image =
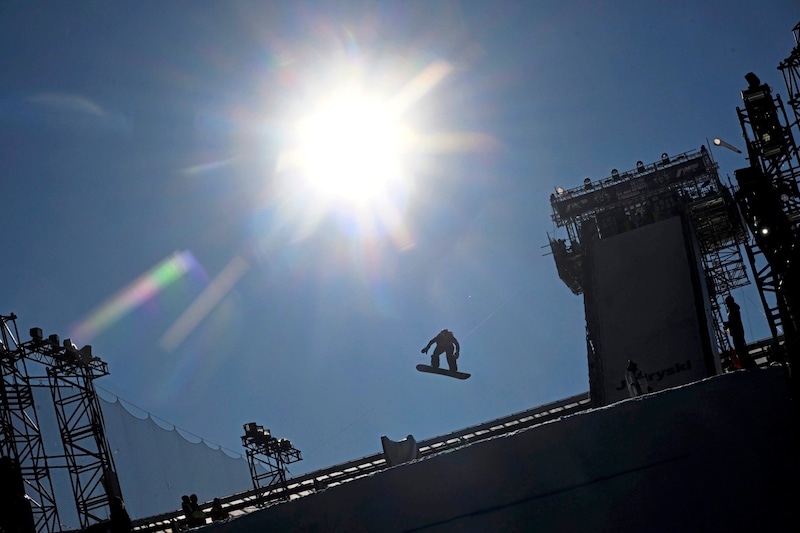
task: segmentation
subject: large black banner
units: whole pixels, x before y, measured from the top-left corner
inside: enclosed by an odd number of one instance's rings
[[[552,203],[555,211],[563,219],[569,218],[629,199],[639,197],[685,181],[693,179],[707,172],[704,157],[700,155],[687,161],[621,181],[614,181],[606,180],[595,185],[593,189],[588,191],[577,189],[565,192],[563,196],[555,196]]]

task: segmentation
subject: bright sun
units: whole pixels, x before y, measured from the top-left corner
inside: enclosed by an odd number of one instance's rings
[[[408,65],[387,66],[370,70],[367,65],[332,64],[330,68],[312,69],[307,77],[300,76],[295,95],[291,95],[283,108],[286,113],[278,122],[283,125],[283,145],[276,164],[276,191],[281,223],[294,227],[292,238],[299,241],[314,233],[321,225],[335,220],[347,234],[365,242],[388,237],[401,250],[415,245],[407,216],[422,168],[430,170],[428,155],[437,151],[454,137],[418,133],[410,124],[426,123],[429,119],[416,104],[454,70],[445,62],[437,61],[419,70],[404,72]]]
[[[312,192],[330,201],[341,201],[362,209],[379,200],[404,178],[403,160],[409,137],[408,129],[404,127],[389,101],[376,98],[356,88],[347,88],[333,93],[297,123],[297,163],[303,176]]]

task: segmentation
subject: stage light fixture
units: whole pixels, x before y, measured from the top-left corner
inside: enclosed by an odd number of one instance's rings
[[[264,429],[263,426],[253,423],[248,423],[243,426],[245,433],[244,438],[252,440],[256,444],[266,444],[273,439],[269,429]]]
[[[263,426],[259,425],[255,423],[248,423],[244,425],[245,435],[248,437],[255,437],[261,435],[264,429]]]
[[[559,195],[563,195],[565,191],[562,187],[556,187],[556,193]]]
[[[97,361],[101,359],[92,355],[92,345],[86,345],[78,351],[79,357],[79,362],[83,365],[87,366],[93,361]]]
[[[734,146],[718,138],[714,138],[716,139],[713,139],[713,144],[717,146],[720,146],[727,149],[739,154],[743,152]]]
[[[35,327],[29,330],[30,335],[33,340],[40,341],[43,339],[43,332],[41,328]]]
[[[636,162],[636,168],[637,172],[642,173],[645,171],[645,167],[642,161],[641,160]]]
[[[748,89],[742,91],[742,97],[748,116],[751,128],[755,136],[759,141],[762,156],[768,159],[778,158],[784,155],[788,147],[786,138],[778,116],[778,110],[773,99],[769,85],[761,83],[757,76],[749,72],[745,77],[749,85]]]
[[[750,89],[756,88],[761,85],[761,81],[760,81],[759,77],[752,72],[749,72],[744,76],[746,81],[747,81]]]

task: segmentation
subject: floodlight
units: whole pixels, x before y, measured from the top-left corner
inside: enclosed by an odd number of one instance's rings
[[[41,328],[36,327],[32,328],[31,328],[29,332],[32,339],[35,340],[39,341],[43,339],[43,332]]]
[[[615,180],[619,179],[619,171],[615,168],[611,170],[611,177]]]
[[[740,154],[743,152],[734,146],[716,137],[713,141],[714,145],[723,147],[730,150]]]
[[[79,357],[79,362],[83,365],[87,366],[93,361],[100,360],[96,357],[93,357],[92,352],[92,345],[86,345],[78,351]]]
[[[641,160],[636,162],[636,168],[637,172],[641,173],[645,171],[645,167],[642,161]]]
[[[761,85],[761,82],[758,76],[753,73],[754,72],[749,72],[744,76],[746,81],[747,81],[750,89],[755,88]]]
[[[661,160],[663,164],[668,164],[670,161],[670,159],[667,153],[665,152],[661,154]]]
[[[556,187],[556,193],[559,195],[563,195],[565,191],[562,187]]]

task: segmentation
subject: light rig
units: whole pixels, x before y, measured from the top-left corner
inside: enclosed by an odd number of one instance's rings
[[[735,171],[736,186],[726,187],[720,180],[708,147],[675,155],[661,154],[661,159],[648,165],[639,160],[634,169],[623,172],[612,170],[610,177],[594,182],[587,177],[582,186],[568,190],[557,188],[550,198],[555,225],[566,230],[567,238],[548,237],[560,278],[576,294],[584,294],[590,393],[594,405],[604,405],[628,396],[620,381],[628,359],[637,362],[655,390],[687,383],[732,367],[730,342],[725,329],[720,303],[733,290],[749,283],[742,251],[746,254],[769,323],[771,337],[761,349],[766,361],[787,363],[797,390],[800,367],[800,227],[800,156],[792,131],[800,125],[800,23],[793,28],[795,45],[790,56],[779,65],[787,88],[791,113],[787,113],[780,98],[752,72],[745,76],[748,86],[742,93],[744,108],[736,108],[747,148],[748,166]]]
[[[288,500],[286,473],[285,465],[302,460],[300,451],[295,448],[289,439],[279,439],[272,436],[270,430],[253,422],[244,424],[245,435],[242,436],[242,443],[245,448],[254,489],[265,488],[261,497],[264,498],[278,491],[282,491],[283,497]]]
[[[800,22],[793,29],[795,46],[789,56],[777,66],[782,74],[789,97],[787,101],[791,110],[788,114],[779,95],[773,95],[771,88],[752,72],[744,76],[749,86],[742,91],[743,108],[736,107],[747,149],[748,166],[734,171],[738,188],[734,195],[751,234],[746,248],[774,341],[776,359],[788,362],[796,394],[800,385],[800,347],[798,340],[800,333],[800,245],[798,227],[800,220],[800,190],[797,185],[800,174],[800,154],[792,131],[800,127]]]
[[[105,433],[102,411],[94,386],[94,379],[108,375],[107,363],[92,354],[92,347],[88,345],[78,349],[69,338],[61,342],[58,335],[53,334],[45,338],[40,328],[30,328],[30,340],[22,342],[17,329],[16,314],[0,315],[0,373],[3,379],[0,394],[0,455],[4,466],[2,483],[5,509],[0,517],[12,530],[54,532],[62,530],[51,477],[52,470],[60,468],[68,471],[80,525],[84,528],[106,519],[111,498],[122,496],[117,474]],[[62,454],[47,453],[43,441],[34,396],[35,387],[45,387],[50,390],[61,439]]]

